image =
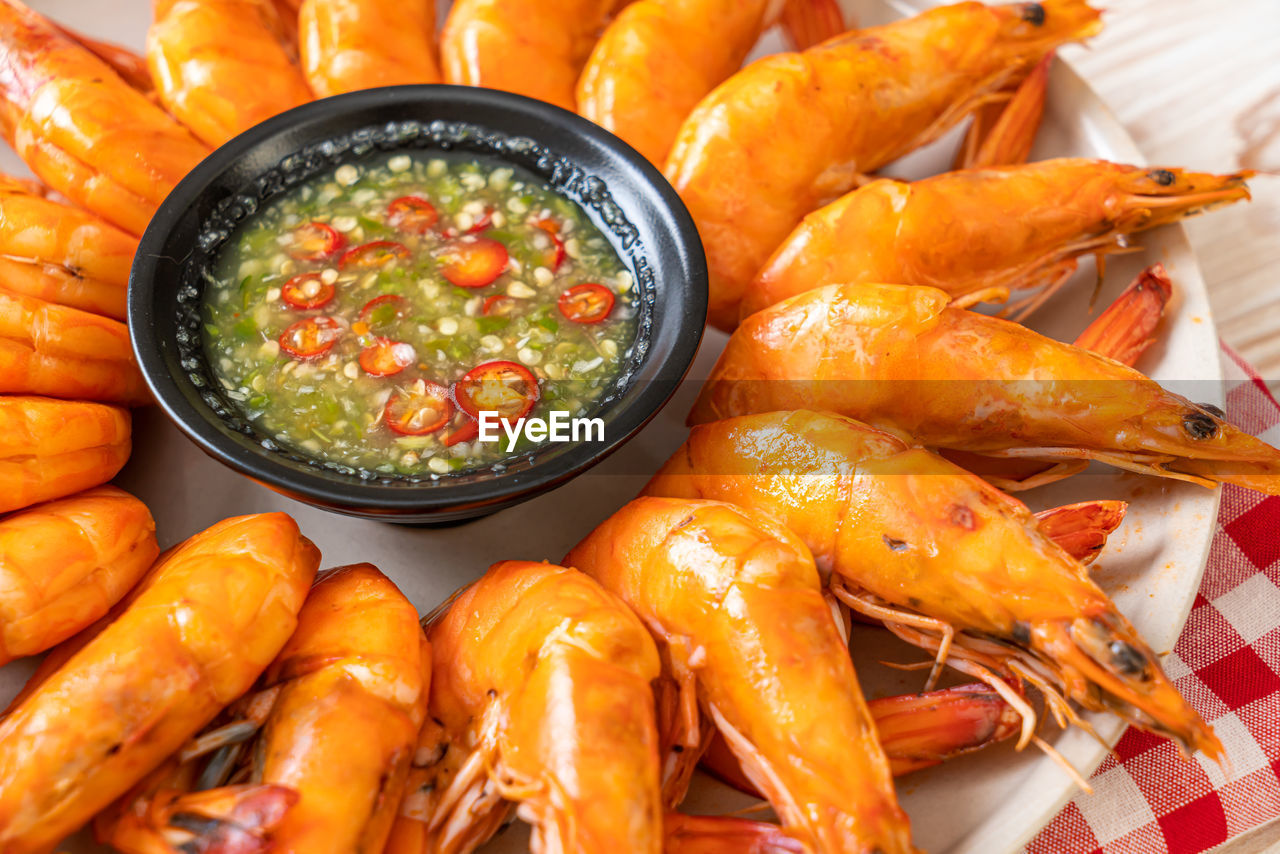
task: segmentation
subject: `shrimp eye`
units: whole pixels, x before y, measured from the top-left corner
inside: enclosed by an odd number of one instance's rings
[[[1196,412],[1187,413],[1183,418],[1183,427],[1192,438],[1200,440],[1214,438],[1218,433],[1218,424],[1212,416],[1204,412]]]
[[[1165,169],[1157,169],[1149,172],[1149,177],[1156,183],[1161,186],[1171,186],[1175,183],[1176,177],[1172,171]]]
[[[1026,22],[1038,27],[1044,25],[1046,18],[1046,12],[1043,6],[1039,3],[1028,3],[1021,7],[1021,19]]]
[[[1221,420],[1225,420],[1225,412],[1216,405],[1207,403],[1198,403],[1197,406],[1206,412]]]
[[[1117,640],[1109,643],[1108,650],[1111,656],[1113,665],[1122,673],[1129,675],[1137,675],[1145,673],[1146,667],[1146,660],[1144,655],[1138,650],[1124,641]]]

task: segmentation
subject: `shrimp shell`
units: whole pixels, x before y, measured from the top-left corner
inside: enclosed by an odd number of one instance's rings
[[[142,501],[115,487],[101,486],[61,500],[53,501],[9,515],[0,524],[0,666],[16,658],[45,651],[95,622],[129,591],[153,563],[158,553],[152,516]]]
[[[158,206],[177,183],[210,152],[189,131],[117,75],[111,67],[17,0],[0,0],[0,130],[26,164],[48,185],[77,204],[133,234],[140,235]]]
[[[319,553],[286,514],[274,513],[226,519],[167,552],[118,610],[118,616],[17,702],[0,724],[0,850],[8,854],[47,854],[61,840],[141,779],[253,683],[288,639],[319,561]]]
[[[302,68],[312,90],[318,98],[381,86],[441,82],[441,74],[436,61],[434,0],[305,0],[298,14]]]
[[[125,325],[112,319],[0,289],[0,392],[17,392],[139,406],[151,400],[135,358]]]
[[[79,492],[106,482],[115,476],[129,456],[131,420],[128,410],[109,405],[79,401],[63,401],[40,397],[0,396],[0,513]]]

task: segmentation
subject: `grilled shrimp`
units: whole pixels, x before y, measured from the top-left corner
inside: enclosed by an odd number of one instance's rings
[[[141,234],[157,206],[182,177],[210,152],[185,128],[117,75],[112,68],[79,44],[58,32],[48,21],[16,0],[0,0],[0,130],[27,164],[44,182],[74,202],[133,234]]]
[[[130,344],[127,329],[123,323],[80,310],[9,292],[0,287],[0,392],[16,392],[133,405],[143,404],[150,399]]]
[[[577,85],[578,113],[616,134],[661,169],[683,121],[705,95],[737,70],[763,31],[775,22],[785,7],[777,0],[638,0],[625,7],[607,27],[587,61]],[[842,31],[839,8],[830,0],[790,0],[786,19],[793,28],[806,33],[806,39],[824,40]]]
[[[139,854],[215,850],[219,841],[270,839],[270,851],[314,854],[382,851],[402,797],[416,739],[425,715],[430,674],[430,653],[414,607],[388,578],[368,563],[321,572],[300,611],[297,628],[254,690],[231,707],[218,725],[187,743],[178,760],[95,821],[98,838],[120,851]],[[244,776],[253,783],[224,787],[226,780]]]
[[[0,283],[7,290],[121,320],[125,317],[125,297],[130,267],[137,247],[137,239],[86,211],[44,198],[42,188],[6,175],[0,175]]]
[[[1232,483],[1271,494],[1280,494],[1280,451],[1226,422],[1216,408],[1198,405],[1168,391],[1132,368],[1085,350],[1047,338],[1020,325],[951,306],[947,293],[927,287],[868,284],[819,287],[749,317],[730,339],[689,417],[694,424],[741,414],[803,408],[829,410],[914,437],[923,445],[976,452],[987,456],[1059,461],[1097,460],[1119,468],[1203,484]]]
[[[455,0],[441,34],[441,63],[445,82],[504,90],[542,100],[572,111],[576,109],[575,86],[580,73],[605,22],[622,0]]]
[[[287,514],[273,513],[226,519],[167,552],[119,607],[111,620],[50,673],[37,674],[38,684],[21,695],[0,723],[0,848],[6,854],[43,854],[153,770],[225,706],[248,689],[290,637],[320,555]]]
[[[742,298],[743,317],[789,297],[822,285],[882,282],[938,287],[958,300],[1001,299],[1017,288],[1039,287],[1041,292],[1026,307],[1034,307],[1075,271],[1080,255],[1118,251],[1133,233],[1175,221],[1205,208],[1249,198],[1244,173],[1221,175],[1134,166],[1084,159],[1057,159],[1016,166],[947,173],[914,182],[881,179],[858,189],[806,217],[758,272]]]
[[[710,272],[710,323],[729,330],[738,322],[740,297],[762,264],[808,212],[859,183],[863,175],[940,136],[1061,43],[1086,38],[1099,30],[1098,12],[1081,0],[1051,0],[998,7],[969,2],[938,8],[906,20],[832,39],[804,52],[765,57],[736,74],[705,98],[683,124],[664,171],[693,215],[707,252]]]
[[[115,487],[103,486],[10,515],[0,522],[0,631],[0,666],[18,657],[41,653],[97,621],[134,586],[159,554],[151,514],[142,501]]]
[[[422,733],[409,789],[386,854],[438,854],[473,851],[499,829],[508,814],[506,800],[519,802],[518,814],[535,826],[531,850],[543,854],[657,853],[663,849],[658,747],[651,682],[659,675],[659,659],[653,640],[634,614],[587,576],[561,566],[508,560],[496,564],[478,582],[461,592],[427,627],[434,658],[429,720]]]
[[[572,549],[565,562],[592,575],[634,610],[658,639],[668,673],[679,691],[675,714],[676,730],[664,723],[664,743],[668,745],[667,803],[678,802],[692,766],[708,741],[697,722],[699,705],[731,747],[754,786],[768,798],[789,833],[817,852],[911,852],[908,823],[894,796],[889,768],[858,685],[842,634],[823,596],[818,572],[808,549],[792,533],[760,513],[717,502],[646,497],[631,501]]]
[[[319,97],[381,86],[441,82],[441,75],[436,61],[434,0],[305,0],[298,15],[302,68],[312,91]]]
[[[104,404],[20,396],[0,396],[0,512],[7,512],[40,502],[62,497],[102,484],[114,477],[127,460],[130,450],[130,416],[128,410]]]
[[[215,147],[259,122],[313,99],[307,82],[282,40],[281,24],[276,8],[269,0],[155,0],[155,20],[147,35],[146,55],[161,103],[202,141]]]
[[[939,651],[939,662],[959,656],[965,672],[989,682],[1024,716],[1023,743],[1030,739],[1035,718],[1027,704],[1009,695],[1005,673],[1024,677],[1045,691],[1059,720],[1079,721],[1063,696],[1090,710],[1109,709],[1135,725],[1171,737],[1188,750],[1202,750],[1213,758],[1222,751],[1216,736],[1165,677],[1153,653],[1080,564],[1045,535],[1024,505],[946,460],[884,432],[836,415],[799,411],[750,415],[699,426],[645,489],[648,494],[729,501],[765,512],[790,528],[811,549],[819,565],[830,571],[836,596],[858,612],[883,621],[908,639]]]

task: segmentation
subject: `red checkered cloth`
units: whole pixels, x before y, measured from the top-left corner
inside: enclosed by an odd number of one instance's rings
[[[1280,815],[1280,497],[1269,497],[1234,486],[1225,486],[1207,568],[1187,624],[1163,667],[1180,691],[1212,726],[1223,743],[1230,762],[1230,777],[1199,754],[1185,762],[1171,742],[1130,727],[1092,778],[1094,794],[1077,796],[1025,850],[1030,854],[1200,854]],[[1224,344],[1228,419],[1274,445],[1280,445],[1280,406],[1256,373]]]

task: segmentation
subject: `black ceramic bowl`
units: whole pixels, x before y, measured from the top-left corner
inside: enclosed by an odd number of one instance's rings
[[[449,522],[490,513],[548,491],[598,462],[632,436],[665,405],[694,358],[703,327],[708,296],[705,258],[692,220],[672,188],[639,154],[600,127],[555,106],[507,93],[466,87],[422,85],[369,90],[317,101],[275,117],[223,145],[186,177],[164,202],[143,235],[129,281],[128,318],[133,344],[148,384],[165,413],[203,450],[232,468],[284,494],[321,507],[348,514],[404,522]],[[200,309],[205,271],[238,224],[274,196],[338,164],[396,149],[442,149],[494,156],[530,170],[584,209],[608,238],[639,286],[638,338],[623,374],[603,399],[598,416],[605,422],[604,441],[546,445],[501,467],[437,477],[360,474],[282,448],[243,419],[206,364]]]

